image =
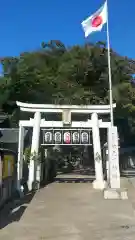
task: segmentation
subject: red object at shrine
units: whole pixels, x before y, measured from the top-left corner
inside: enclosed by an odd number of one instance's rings
[[[64,141],[66,144],[70,144],[71,140],[71,137],[70,132],[65,132],[64,135]]]

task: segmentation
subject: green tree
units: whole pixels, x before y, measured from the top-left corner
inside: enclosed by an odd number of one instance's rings
[[[52,40],[48,42],[42,42],[41,48],[35,51],[22,53],[17,57],[11,57],[0,59],[3,67],[3,75],[0,80],[0,105],[4,110],[6,112],[11,114],[11,121],[18,121],[19,115],[15,104],[16,100],[25,102],[38,103],[81,104],[109,104],[108,72],[107,55],[106,43],[102,42],[99,42],[95,44],[86,44],[83,46],[75,45],[77,46],[67,47],[59,40]],[[134,143],[135,129],[135,88],[132,75],[135,71],[135,63],[133,60],[126,57],[121,57],[111,49],[111,65],[112,73],[113,95],[113,99],[117,106],[115,113],[115,121],[118,125],[121,138],[133,143]],[[128,129],[128,131],[124,133],[124,129]]]

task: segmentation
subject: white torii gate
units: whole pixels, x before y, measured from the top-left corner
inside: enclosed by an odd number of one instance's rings
[[[40,132],[40,128],[52,127],[63,127],[65,123],[70,125],[70,127],[83,128],[88,128],[92,129],[93,143],[94,156],[95,168],[95,180],[93,183],[93,187],[96,189],[103,189],[106,187],[106,183],[103,177],[102,160],[100,139],[99,128],[107,128],[108,132],[109,168],[109,178],[108,180],[111,188],[120,188],[120,178],[119,167],[118,148],[118,144],[117,127],[111,127],[111,122],[104,122],[98,119],[98,114],[110,114],[110,105],[89,105],[85,106],[81,105],[64,105],[42,104],[33,104],[18,102],[16,102],[19,107],[21,111],[30,112],[34,112],[34,119],[19,121],[19,135],[18,158],[18,171],[17,169],[18,177],[18,190],[20,190],[20,181],[22,177],[23,152],[24,136],[24,127],[33,127],[33,131],[31,149],[31,154],[35,153],[38,154]],[[62,113],[63,117],[63,121],[45,121],[45,119],[41,119],[41,113]],[[71,122],[71,113],[82,114],[80,113],[87,114],[91,114],[91,120],[89,119],[85,122]],[[29,177],[28,184],[29,190],[32,190],[32,184],[34,180],[34,162],[31,158],[30,162],[29,173]],[[117,104],[113,104],[113,108],[115,108]]]

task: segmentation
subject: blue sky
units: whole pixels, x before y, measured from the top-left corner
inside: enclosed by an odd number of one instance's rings
[[[104,0],[66,0],[68,1],[60,0],[33,0],[1,0],[0,13],[0,57],[9,56],[15,56],[22,52],[37,49],[42,41],[48,41],[52,39],[60,40],[67,45],[82,44],[86,42],[81,26],[81,21],[94,12],[103,4]],[[111,46],[118,52],[123,55],[135,58],[135,49],[134,45],[135,29],[135,1],[133,0],[128,1],[118,0],[108,0],[109,4],[109,18],[110,38]],[[105,40],[106,36],[105,27],[103,31],[90,36],[86,41],[92,41]]]

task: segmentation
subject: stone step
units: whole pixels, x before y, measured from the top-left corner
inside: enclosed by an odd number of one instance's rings
[[[127,200],[128,198],[127,189],[122,188],[120,189],[116,189],[106,188],[104,191],[104,199],[108,199],[113,200],[114,199],[123,200]]]

